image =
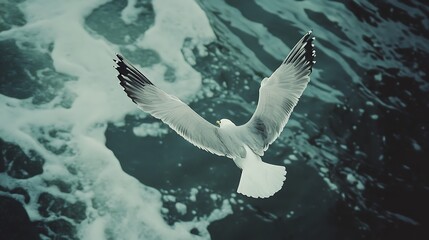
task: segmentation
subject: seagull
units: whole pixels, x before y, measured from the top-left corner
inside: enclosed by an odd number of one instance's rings
[[[116,54],[117,59],[114,59],[118,73],[117,77],[129,98],[143,111],[162,121],[192,144],[199,148],[220,156],[225,156],[233,160],[236,165],[241,169],[241,175],[237,190],[238,193],[255,198],[267,198],[273,195],[281,189],[286,178],[286,167],[263,162],[261,157],[268,148],[277,138],[284,128],[294,108],[310,80],[310,75],[315,61],[314,38],[310,30],[296,44],[281,64],[270,77],[263,79],[260,86],[258,103],[255,111],[249,121],[243,125],[237,126],[229,119],[222,119],[216,122],[217,126],[208,122],[175,96],[168,94],[156,86],[134,66],[120,54]]]

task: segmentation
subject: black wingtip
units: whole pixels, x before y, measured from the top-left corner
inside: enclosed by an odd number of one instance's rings
[[[307,65],[310,72],[311,73],[313,65],[314,65],[316,61],[315,62],[316,53],[314,43],[315,38],[313,35],[313,31],[309,30],[292,49],[291,51],[283,63],[284,64],[292,63],[297,62],[301,62],[303,57],[304,57],[303,61],[305,65]],[[303,52],[304,49],[304,54]]]
[[[129,98],[131,98],[134,103],[137,103],[135,99],[138,99],[138,95],[142,93],[141,91],[148,85],[153,85],[153,83],[148,80],[143,74],[130,63],[120,54],[116,54],[117,59],[113,59],[116,64],[117,65],[113,67],[118,71],[117,79],[118,78],[120,84],[123,88]]]
[[[130,83],[135,84],[145,85],[150,84],[148,85],[153,85],[153,83],[136,68],[127,60],[121,55],[120,54],[116,54],[117,59],[113,59],[116,64],[115,68],[118,72],[118,79],[123,82],[119,76],[123,76],[128,79]]]
[[[122,61],[124,58],[122,57],[123,56],[118,53],[116,53],[116,57],[120,60]]]
[[[315,63],[316,52],[314,44],[315,37],[312,34],[312,30],[310,30],[306,35],[307,37],[304,42],[306,44],[304,47],[305,51],[305,61],[308,62],[310,69],[311,72],[312,70],[312,68]]]

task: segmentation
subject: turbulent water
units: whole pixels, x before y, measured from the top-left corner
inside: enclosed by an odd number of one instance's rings
[[[426,239],[428,233],[429,171],[428,91],[429,7],[422,1],[315,1],[253,0],[249,1],[139,0],[118,1],[96,0],[69,1],[65,0],[0,0],[0,234],[2,239],[361,239]],[[293,45],[311,28],[316,37],[317,61],[309,84],[282,134],[263,156],[264,161],[287,166],[288,173],[284,188],[270,199],[252,199],[236,194],[240,172],[230,160],[212,155],[194,147],[157,120],[138,110],[122,90],[117,81],[112,59],[116,53],[121,53],[140,68],[156,85],[182,99],[210,122],[227,117],[238,125],[246,122],[255,109],[260,81],[276,69]]]

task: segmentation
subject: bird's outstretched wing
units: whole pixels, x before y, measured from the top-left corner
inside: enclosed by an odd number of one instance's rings
[[[231,156],[231,152],[225,143],[229,139],[225,139],[219,128],[208,122],[192,110],[188,105],[184,103],[176,97],[168,94],[157,87],[150,81],[138,70],[130,63],[117,53],[116,68],[119,73],[117,76],[127,95],[144,111],[161,120],[168,125],[180,135],[197,147],[221,156]]]
[[[268,147],[279,135],[282,131],[299,99],[310,80],[310,74],[314,63],[315,53],[313,39],[311,30],[300,39],[280,66],[269,78],[265,78],[261,83],[257,108],[250,120],[245,124],[240,127],[241,137],[248,146],[256,153],[262,156],[264,152]]]

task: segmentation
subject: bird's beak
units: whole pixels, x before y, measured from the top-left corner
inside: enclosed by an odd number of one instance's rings
[[[219,127],[220,125],[220,121],[218,121],[220,120],[216,121],[216,123]]]

